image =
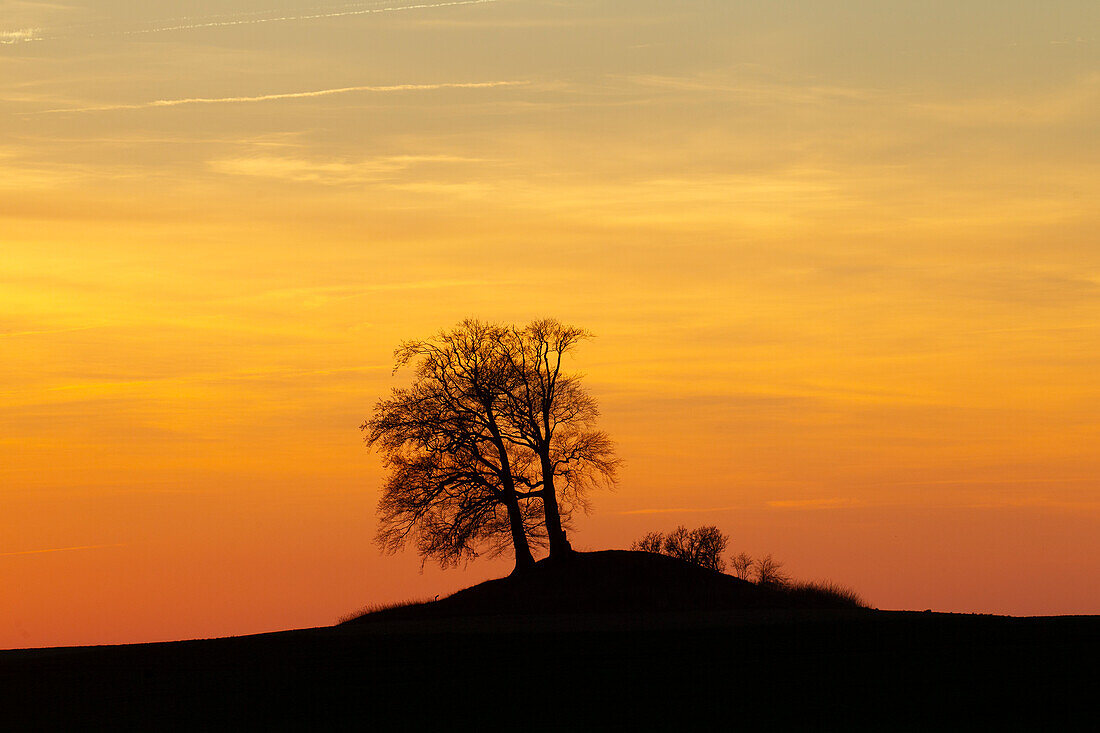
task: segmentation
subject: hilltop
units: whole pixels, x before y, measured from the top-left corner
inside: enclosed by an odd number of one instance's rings
[[[542,560],[527,572],[484,582],[435,601],[404,605],[367,613],[344,622],[348,624],[388,621],[422,621],[505,615],[531,616],[573,614],[644,614],[686,612],[725,612],[773,609],[847,609],[860,607],[851,600],[823,593],[793,592],[762,586],[670,557],[646,552],[611,550],[596,552],[577,553],[563,561]]]

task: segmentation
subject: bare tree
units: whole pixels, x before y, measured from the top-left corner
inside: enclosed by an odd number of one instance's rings
[[[677,527],[666,535],[663,543],[662,550],[663,554],[689,562],[693,562],[694,556],[691,546],[691,532],[685,527],[681,525]]]
[[[726,549],[729,539],[728,535],[722,534],[716,526],[703,526],[693,531],[693,549],[696,559],[696,563],[703,567],[722,573],[725,569],[725,562],[722,556]]]
[[[731,565],[733,572],[732,574],[736,577],[747,581],[751,579],[755,562],[751,556],[746,553],[742,552],[731,558]]]
[[[774,587],[782,587],[790,584],[790,577],[782,571],[783,563],[775,560],[769,554],[755,562],[756,582],[760,585]]]
[[[439,455],[427,455],[403,451],[388,455],[385,464],[390,471],[379,501],[380,526],[375,540],[385,552],[396,552],[412,539],[422,559],[434,558],[444,567],[477,557],[483,551],[494,556],[516,548],[517,533],[521,543],[517,552],[517,570],[529,567],[523,558],[530,555],[530,542],[541,544],[542,510],[536,502],[519,502],[519,521],[515,523],[495,479],[489,473],[471,472],[461,459],[451,460]],[[519,526],[519,533],[512,531],[514,524]]]
[[[660,532],[650,532],[632,544],[630,550],[635,551],[648,552],[656,554],[661,554],[663,549],[664,541],[664,535]]]
[[[682,525],[665,535],[659,532],[650,532],[632,544],[631,550],[664,554],[709,569],[721,572],[725,567],[725,563],[721,556],[728,543],[728,536],[722,533],[714,526],[703,526],[689,531]]]
[[[512,383],[508,395],[508,421],[516,432],[513,438],[536,455],[540,471],[540,487],[551,559],[572,553],[563,525],[575,507],[587,509],[586,494],[593,487],[614,485],[618,465],[612,442],[605,433],[594,428],[599,412],[595,401],[581,385],[579,376],[563,372],[563,358],[581,341],[591,337],[587,331],[551,319],[534,321],[524,328],[510,328],[501,342],[501,356],[508,365]]]
[[[728,536],[721,533],[716,526],[702,526],[690,531],[680,525],[667,535],[664,542],[664,553],[706,568],[720,572],[724,570],[725,563],[721,556],[728,543]]]
[[[413,366],[415,383],[378,402],[371,418],[362,425],[368,445],[380,449],[390,473],[379,504],[381,523],[376,541],[387,551],[396,551],[413,537],[422,556],[436,558],[443,566],[477,555],[481,547],[499,551],[508,545],[501,536],[510,536],[518,571],[534,565],[529,543],[546,538],[552,558],[571,551],[564,531],[574,507],[587,508],[586,495],[593,487],[613,484],[618,463],[609,436],[593,427],[598,413],[595,402],[580,385],[578,377],[562,373],[562,358],[585,332],[550,321],[539,321],[523,329],[469,320],[430,339],[405,342],[395,352],[397,367]]]
[[[501,327],[469,320],[428,340],[406,342],[395,351],[397,369],[411,364],[415,370],[412,387],[394,389],[390,398],[379,401],[371,418],[362,425],[368,446],[379,448],[390,473],[379,504],[381,522],[377,540],[385,551],[395,551],[414,535],[420,555],[437,559],[443,566],[467,557],[476,557],[481,546],[501,550],[501,535],[510,536],[519,571],[535,564],[527,536],[541,525],[529,505],[541,486],[535,470],[536,454],[520,442],[504,437],[511,428],[502,422],[498,413],[514,383],[512,372],[499,357],[498,347],[505,333]]]

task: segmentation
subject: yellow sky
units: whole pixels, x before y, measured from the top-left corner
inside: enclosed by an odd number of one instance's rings
[[[416,575],[416,557],[380,558],[370,542],[380,467],[355,430],[377,397],[403,380],[390,374],[392,347],[470,316],[513,322],[550,315],[598,333],[577,358],[625,461],[621,488],[578,525],[577,546],[622,547],[644,531],[691,523],[722,525],[735,548],[777,554],[794,575],[848,581],[880,606],[1023,613],[1100,612],[1100,596],[1079,586],[1100,571],[1100,368],[1100,56],[1095,2],[657,2],[653,0],[505,0],[447,3],[268,0],[0,2],[0,583],[22,592],[0,600],[0,646],[171,638],[321,624],[362,603],[442,592],[500,572],[502,565],[476,564],[466,573]]]

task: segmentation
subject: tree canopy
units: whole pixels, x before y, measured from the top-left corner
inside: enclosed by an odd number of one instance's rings
[[[588,333],[549,319],[518,328],[469,319],[428,339],[405,342],[395,350],[396,368],[412,367],[413,383],[378,401],[371,417],[362,424],[367,444],[381,452],[388,475],[379,503],[380,525],[376,540],[384,551],[395,552],[412,539],[423,559],[433,558],[445,567],[483,552],[498,553],[513,547],[518,571],[533,565],[531,545],[548,544],[551,558],[567,555],[571,550],[565,531],[574,508],[587,509],[586,495],[595,487],[614,484],[617,462],[609,436],[595,428],[599,408],[575,375],[564,372],[563,358]]]

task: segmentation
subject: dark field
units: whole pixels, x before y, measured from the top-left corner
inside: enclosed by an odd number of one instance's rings
[[[560,594],[548,613],[516,612],[525,594],[519,592],[498,616],[460,594],[431,608],[396,609],[340,626],[234,638],[157,644],[0,652],[0,683],[4,729],[179,728],[202,730],[270,728],[365,729],[681,729],[704,725],[722,730],[873,728],[879,730],[1007,729],[1096,730],[1100,617],[1024,618],[832,608],[780,608],[749,601],[741,608],[677,608],[673,599],[661,611],[639,609],[649,593],[635,592],[620,609],[609,608],[614,589],[593,601],[586,587],[601,574],[592,567],[552,579]],[[504,580],[481,594],[497,603],[512,590]],[[588,575],[574,583],[581,597],[571,600],[563,579]],[[619,589],[630,587],[639,579],[627,571]],[[689,607],[714,594],[698,590]],[[619,562],[609,553],[598,563]]]

